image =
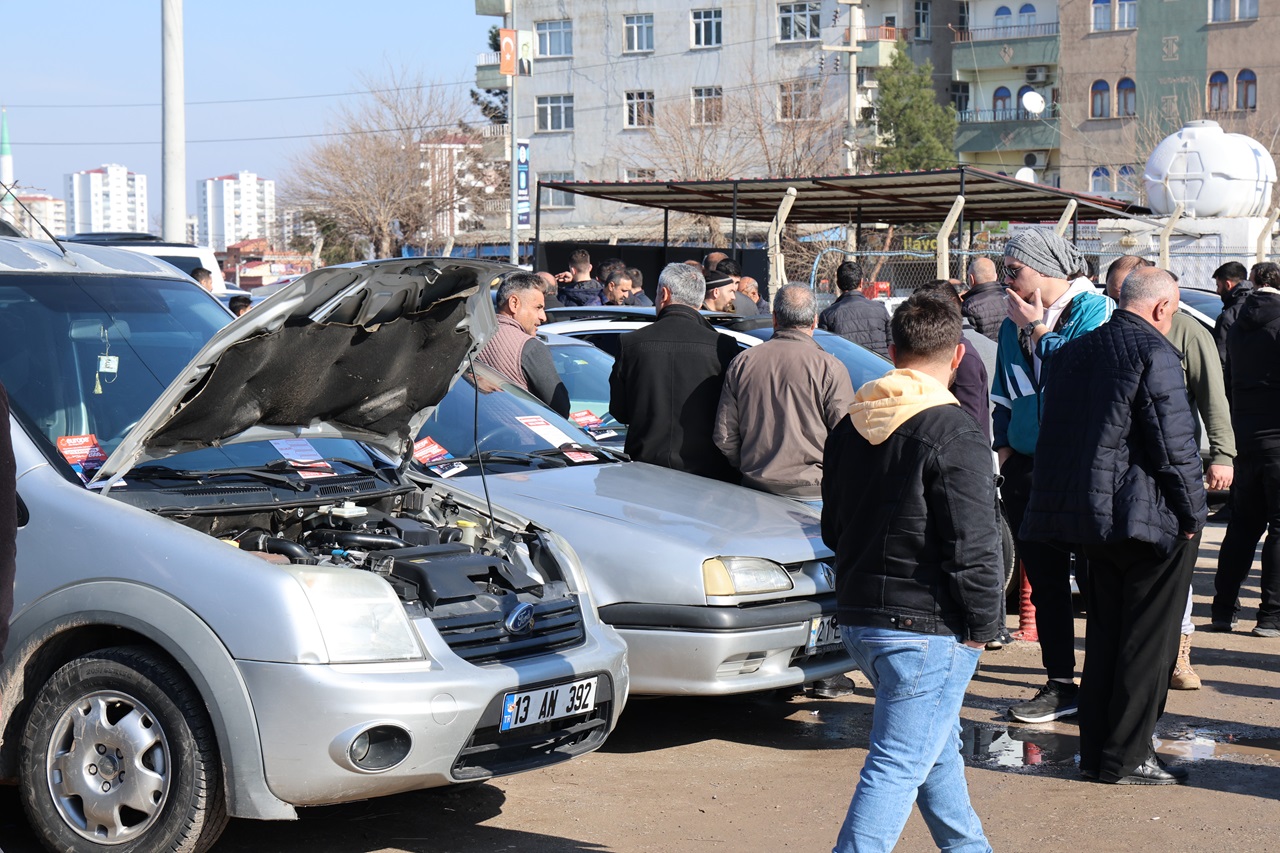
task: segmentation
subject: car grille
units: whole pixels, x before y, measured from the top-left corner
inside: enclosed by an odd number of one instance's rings
[[[459,754],[453,767],[452,774],[457,781],[472,781],[548,766],[594,750],[600,746],[607,736],[612,715],[612,685],[607,675],[599,673],[596,706],[588,716],[567,718],[505,732],[500,732],[501,707],[505,697],[498,695],[481,717],[481,722]]]
[[[496,663],[578,646],[586,640],[581,610],[577,598],[569,596],[535,604],[532,629],[527,634],[511,634],[504,628],[504,620],[516,602],[504,609],[479,612],[448,613],[451,608],[438,608],[431,616],[434,626],[455,654],[474,664]]]

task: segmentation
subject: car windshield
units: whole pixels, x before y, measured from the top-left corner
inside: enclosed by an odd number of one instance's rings
[[[189,256],[165,255],[157,255],[158,258],[174,266],[189,276],[198,268],[202,268],[202,265],[199,257]]]
[[[602,427],[624,436],[626,427],[618,423],[609,412],[610,398],[609,378],[615,358],[596,347],[583,343],[556,342],[548,346],[556,369],[569,394],[571,419],[581,425],[599,431]]]
[[[1188,288],[1181,288],[1180,297],[1183,302],[1205,315],[1211,320],[1215,320],[1221,313],[1223,309],[1222,300],[1216,293],[1192,290]]]
[[[821,330],[815,330],[814,337],[822,348],[833,355],[844,364],[849,373],[852,385],[856,389],[867,382],[878,378],[892,368],[892,364],[869,350],[840,336]],[[764,341],[771,339],[774,331],[771,327],[745,331],[745,333]]]
[[[5,275],[0,278],[0,376],[17,414],[69,460],[77,453],[109,454],[198,351],[228,320],[226,311],[211,296],[190,282],[120,276]]]
[[[474,376],[469,370],[457,381],[420,430],[414,456],[420,462],[427,463],[449,458],[473,457],[478,451],[511,451],[530,454],[550,451],[569,445],[579,445],[590,449],[596,446],[590,437],[570,420],[561,417],[534,397],[483,365],[476,363]],[[481,391],[477,398],[477,384]]]

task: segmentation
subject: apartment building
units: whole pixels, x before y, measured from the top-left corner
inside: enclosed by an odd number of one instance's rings
[[[67,234],[107,231],[149,232],[146,176],[129,171],[125,166],[117,164],[104,164],[103,166],[66,175],[66,188]]]
[[[278,223],[275,206],[275,186],[273,180],[264,179],[251,172],[241,172],[198,181],[197,242],[223,252],[230,245],[248,239],[264,238],[273,243],[278,240]]]
[[[15,197],[22,203],[15,206],[14,212],[16,224],[29,236],[39,239],[47,239],[45,232],[40,228],[41,224],[56,237],[67,234],[67,206],[65,201],[46,194],[19,194]]]

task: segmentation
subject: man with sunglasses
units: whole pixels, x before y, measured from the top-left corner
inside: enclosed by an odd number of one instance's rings
[[[1071,554],[1041,542],[1027,541],[1020,531],[1030,491],[1042,407],[1041,394],[1054,353],[1067,342],[1099,327],[1109,318],[1115,305],[1082,276],[1086,263],[1077,248],[1048,229],[1030,229],[1009,241],[1003,255],[1003,280],[1007,288],[1007,315],[999,331],[996,369],[992,384],[994,448],[997,452],[1004,481],[1001,492],[1024,571],[1030,584],[1047,682],[1032,699],[1010,707],[1009,717],[1026,724],[1047,722],[1077,713],[1077,686],[1075,682],[1074,623],[1070,583]]]

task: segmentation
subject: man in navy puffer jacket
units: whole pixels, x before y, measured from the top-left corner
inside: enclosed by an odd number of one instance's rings
[[[1180,619],[1190,584],[1192,565],[1183,559],[1183,550],[1206,521],[1206,502],[1194,418],[1186,393],[1179,353],[1166,339],[1180,295],[1171,274],[1156,268],[1137,268],[1124,279],[1119,310],[1102,327],[1063,346],[1055,357],[1047,378],[1031,493],[1021,535],[1062,547],[1084,547],[1090,561],[1086,593],[1088,605],[1085,663],[1079,695],[1081,774],[1115,784],[1174,784],[1186,779],[1185,769],[1165,767],[1153,753],[1150,740],[1164,705],[1179,638]]]

